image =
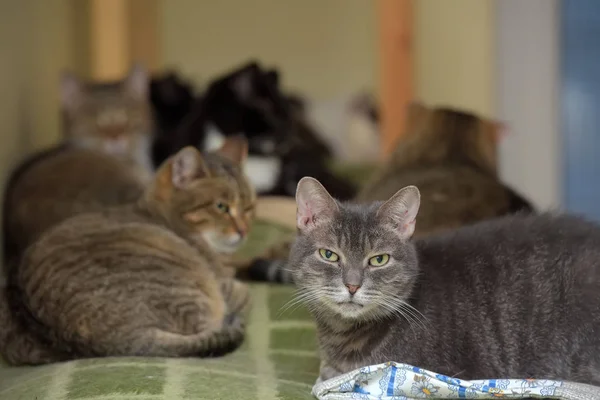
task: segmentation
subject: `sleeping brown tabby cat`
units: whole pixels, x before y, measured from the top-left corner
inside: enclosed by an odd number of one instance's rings
[[[244,337],[245,313],[249,304],[247,286],[227,277],[215,249],[234,249],[242,239],[239,191],[230,178],[213,176],[199,152],[188,146],[166,161],[137,202],[96,213],[86,213],[73,217],[48,230],[26,251],[18,268],[11,273],[5,299],[0,306],[0,352],[10,364],[37,364],[73,358],[105,356],[208,356],[226,353],[240,345]]]
[[[4,195],[4,249],[6,266],[13,264],[29,244],[50,226],[82,211],[91,211],[100,207],[121,204],[135,200],[151,176],[152,170],[150,162],[149,145],[151,141],[152,121],[148,97],[148,80],[146,72],[137,65],[123,81],[112,83],[83,83],[70,74],[65,74],[61,81],[61,103],[65,121],[64,141],[56,147],[41,152],[28,159],[12,173]]]
[[[357,197],[360,202],[385,201],[404,186],[415,185],[419,187],[421,194],[420,222],[415,233],[416,238],[437,232],[520,211],[533,211],[531,204],[501,182],[498,177],[496,147],[501,128],[495,122],[483,119],[475,115],[449,108],[429,108],[415,102],[409,108],[406,134],[401,139],[387,164],[372,181],[363,188]]]

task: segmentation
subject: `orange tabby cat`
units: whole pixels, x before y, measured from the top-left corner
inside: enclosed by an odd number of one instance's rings
[[[26,251],[18,267],[11,270],[6,300],[0,307],[0,326],[6,327],[0,337],[0,352],[11,364],[36,364],[73,358],[105,356],[202,356],[223,354],[236,348],[243,341],[246,311],[249,305],[248,291],[245,285],[228,277],[218,255],[213,249],[227,250],[235,248],[243,238],[240,212],[243,208],[238,188],[228,176],[213,176],[200,153],[188,146],[165,162],[138,200],[132,204],[74,216],[49,229]]]

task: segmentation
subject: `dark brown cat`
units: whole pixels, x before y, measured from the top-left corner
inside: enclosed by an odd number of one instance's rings
[[[385,167],[363,188],[357,197],[358,202],[384,201],[404,186],[417,185],[421,193],[420,223],[414,236],[418,237],[520,211],[534,211],[529,203],[500,181],[497,174],[497,163],[496,146],[501,127],[493,121],[482,119],[476,115],[448,108],[428,108],[423,105],[415,103],[409,107],[407,129]]]
[[[229,177],[214,177],[197,149],[187,147],[165,162],[137,202],[95,213],[86,213],[70,218],[47,231],[26,251],[18,268],[11,270],[6,298],[13,312],[8,312],[6,303],[0,305],[0,317],[10,318],[0,322],[0,349],[5,359],[12,364],[36,364],[74,358],[104,356],[200,356],[223,354],[238,347],[244,336],[244,316],[249,304],[248,291],[245,285],[228,277],[214,249],[233,249],[243,238],[240,228],[244,217],[238,188]]]

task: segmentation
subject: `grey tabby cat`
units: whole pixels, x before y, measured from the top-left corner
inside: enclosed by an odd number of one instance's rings
[[[301,297],[316,318],[322,361],[320,379],[325,380],[366,365],[398,361],[463,379],[488,378],[532,378],[559,379],[600,385],[600,227],[577,217],[553,214],[508,216],[411,242],[420,202],[420,193],[414,185],[400,190],[387,201],[361,205],[339,203],[315,179],[303,178],[297,188],[297,223],[299,234],[291,252],[290,263]]]
[[[245,238],[243,203],[237,186],[230,176],[214,176],[198,151],[188,146],[165,162],[137,202],[95,213],[84,213],[68,219],[47,231],[25,252],[18,268],[11,269],[6,296],[0,303],[0,353],[11,364],[38,364],[74,358],[102,356],[205,356],[227,353],[239,346],[244,338],[245,314],[249,305],[248,290],[245,285],[231,278],[214,249],[224,252],[234,251]]]

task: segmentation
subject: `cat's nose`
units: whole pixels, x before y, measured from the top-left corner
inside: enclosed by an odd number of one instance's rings
[[[353,295],[357,292],[360,287],[359,285],[353,285],[348,284],[344,285],[346,286],[350,294]]]

